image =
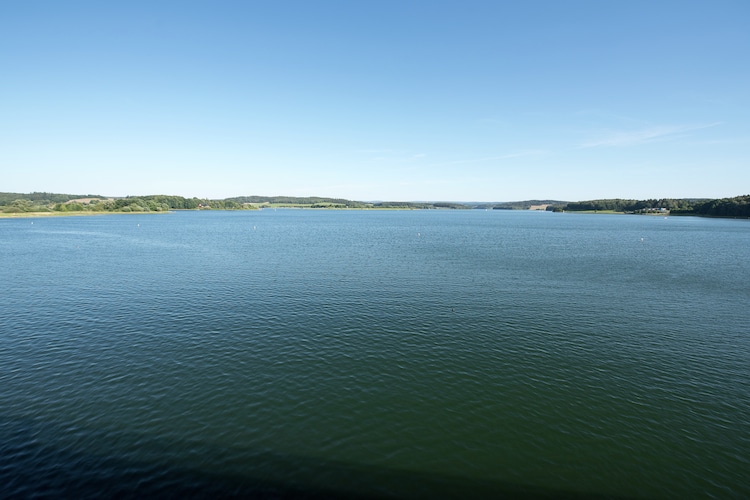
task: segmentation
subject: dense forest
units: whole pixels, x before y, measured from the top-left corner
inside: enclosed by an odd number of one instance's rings
[[[750,217],[750,195],[737,196],[739,197],[717,199],[705,201],[696,204],[689,210],[672,211],[671,214],[676,215],[696,215],[722,217]]]
[[[559,208],[566,211],[607,211],[636,213],[657,210],[689,210],[697,200],[693,199],[671,199],[666,198],[662,199],[635,200],[633,199],[605,199],[574,202],[570,202],[563,206],[556,205],[554,208]]]
[[[745,195],[732,198],[714,199],[697,199],[693,198],[677,199],[666,198],[662,199],[635,200],[629,199],[607,199],[573,202],[548,206],[546,210],[557,211],[606,211],[630,213],[668,213],[672,215],[690,215],[724,217],[750,217],[750,195]]]
[[[163,212],[175,210],[246,210],[251,209],[285,207],[323,209],[336,208],[341,209],[364,208],[387,209],[488,209],[502,210],[527,209],[535,207],[549,211],[575,211],[641,213],[668,213],[672,215],[692,215],[718,217],[750,217],[750,195],[719,199],[671,198],[641,200],[627,199],[606,199],[572,202],[564,202],[552,200],[533,200],[497,203],[415,202],[363,202],[336,198],[272,196],[246,196],[215,200],[165,195],[133,196],[121,198],[108,198],[97,195],[75,195],[38,192],[25,194],[2,192],[0,196],[0,213],[44,213],[101,212]]]

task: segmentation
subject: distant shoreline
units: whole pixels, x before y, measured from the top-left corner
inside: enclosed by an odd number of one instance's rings
[[[710,200],[698,198],[633,200],[629,199],[606,199],[571,202],[548,200],[530,200],[511,202],[396,202],[380,201],[364,202],[333,198],[276,196],[272,197],[248,196],[214,200],[165,195],[117,198],[106,198],[93,195],[75,195],[48,193],[0,193],[0,219],[95,215],[110,213],[167,213],[180,210],[191,211],[226,211],[272,209],[345,210],[510,210],[600,214],[668,216],[696,216],[726,218],[750,218],[750,195]]]
[[[154,214],[169,213],[169,211],[157,212],[113,212],[104,211],[100,212],[90,211],[84,211],[80,212],[30,212],[8,213],[0,213],[0,219],[29,218],[62,217],[79,217],[92,216],[115,215]]]
[[[0,213],[0,219],[25,218],[55,217],[81,216],[98,215],[104,215],[112,213],[119,213],[117,212],[20,212],[18,213]]]
[[[342,211],[406,211],[427,210],[431,211],[440,210],[446,211],[451,209],[433,209],[411,208],[385,207],[366,207],[362,208],[358,207],[333,208],[287,207],[265,207],[258,210],[207,209],[174,209],[162,211],[125,212],[117,211],[87,211],[65,212],[30,212],[4,213],[0,212],[0,219],[31,218],[60,217],[77,217],[111,215],[131,215],[164,214],[176,212],[256,212],[260,210],[302,210],[325,211],[335,210]]]
[[[224,209],[212,210],[188,209],[177,209],[169,211],[153,212],[95,212],[91,211],[79,212],[36,212],[14,213],[0,213],[0,219],[20,219],[97,216],[118,215],[152,215],[176,212],[240,212],[244,210],[228,210]],[[275,207],[284,210],[302,210],[325,211],[333,210],[340,211],[417,211],[421,210],[428,211],[446,211],[450,209],[393,208],[340,208],[330,209],[294,207]],[[633,214],[624,212],[604,211],[567,211],[560,213],[573,214],[610,215],[626,215],[663,216],[667,218],[670,214],[658,214],[654,213],[642,214]],[[749,220],[750,217],[740,216],[717,216],[698,214],[676,214],[671,217],[695,217],[725,219],[742,219]],[[513,212],[544,212],[540,210],[513,210]],[[269,210],[269,206],[263,210]]]

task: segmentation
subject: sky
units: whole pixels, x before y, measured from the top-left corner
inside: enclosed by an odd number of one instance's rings
[[[750,2],[746,0],[508,1],[375,0],[237,1],[75,1],[0,0],[0,192],[46,192],[116,196],[165,194],[214,199],[248,195],[324,196],[361,200],[420,201],[508,201],[538,199],[574,201],[604,198],[723,198],[750,193]]]

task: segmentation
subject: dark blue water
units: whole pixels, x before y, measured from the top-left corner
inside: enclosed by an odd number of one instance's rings
[[[151,496],[464,497],[475,496],[748,497],[750,490],[750,224],[746,220],[562,214],[500,211],[340,211],[265,210],[249,212],[188,212],[167,214],[0,220],[0,496]]]

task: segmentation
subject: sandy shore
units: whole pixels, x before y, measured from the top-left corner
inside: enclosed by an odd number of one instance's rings
[[[102,215],[116,212],[91,212],[85,211],[83,212],[34,212],[12,213],[0,213],[0,218],[30,218],[49,217],[72,216],[79,216]]]

